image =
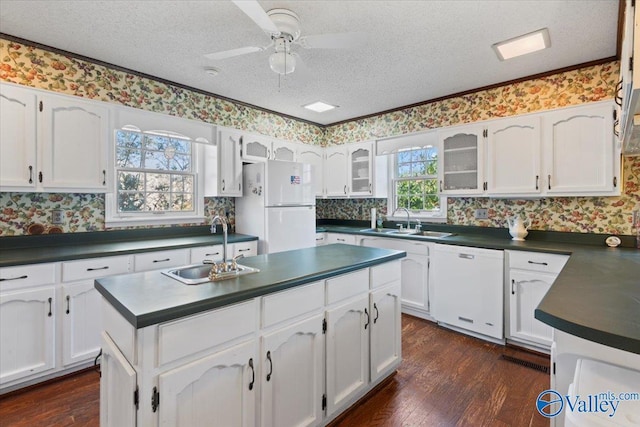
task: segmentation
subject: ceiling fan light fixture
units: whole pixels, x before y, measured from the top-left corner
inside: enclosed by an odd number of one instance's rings
[[[539,30],[523,35],[497,43],[492,46],[496,54],[501,61],[524,55],[548,48],[550,47],[550,37],[547,27]]]
[[[284,75],[292,73],[295,69],[296,63],[295,57],[289,53],[282,51],[280,52],[276,52],[270,55],[269,60],[269,64],[272,71],[279,74]]]
[[[328,104],[324,102],[320,101],[317,101],[312,103],[304,105],[303,104],[303,108],[309,109],[309,110],[320,113],[324,112],[329,111],[338,107],[338,106]]]

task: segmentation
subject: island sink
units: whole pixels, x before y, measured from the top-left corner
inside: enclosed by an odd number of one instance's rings
[[[170,269],[161,273],[176,280],[184,284],[190,285],[194,285],[225,280],[248,274],[260,272],[258,269],[239,264],[232,265],[229,262],[227,271],[220,271],[211,275],[212,268],[212,264],[199,264]]]

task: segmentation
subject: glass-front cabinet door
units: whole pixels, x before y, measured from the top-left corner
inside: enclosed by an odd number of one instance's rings
[[[440,132],[439,137],[442,150],[441,162],[439,170],[440,178],[439,182],[441,194],[472,194],[484,192],[483,169],[483,145],[484,131],[482,127],[470,126],[468,127],[458,127]]]
[[[371,144],[367,144],[362,146],[355,146],[349,149],[349,154],[348,159],[349,165],[350,195],[356,196],[361,195],[371,195],[373,191],[372,174],[372,161],[373,157]]]

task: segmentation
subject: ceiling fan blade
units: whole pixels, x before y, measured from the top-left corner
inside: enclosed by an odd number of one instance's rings
[[[242,55],[256,52],[264,50],[266,48],[258,47],[243,47],[241,48],[233,49],[224,51],[207,54],[204,55],[206,58],[214,60],[220,60]]]
[[[264,31],[272,35],[278,35],[281,33],[276,26],[264,10],[256,0],[230,0],[250,18]]]
[[[307,49],[323,48],[334,49],[350,49],[362,47],[368,42],[368,34],[361,32],[350,32],[348,33],[343,33],[325,34],[305,36],[301,37],[296,43]]]

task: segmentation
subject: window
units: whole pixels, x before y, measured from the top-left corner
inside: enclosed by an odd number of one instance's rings
[[[196,176],[193,170],[192,144],[190,140],[169,134],[155,134],[129,130],[116,130],[115,137],[116,194],[118,213],[152,212],[156,213],[195,212],[195,182]]]
[[[399,208],[407,208],[414,217],[446,218],[446,198],[440,196],[438,189],[438,151],[436,147],[402,149],[393,155],[392,187],[389,213]]]

